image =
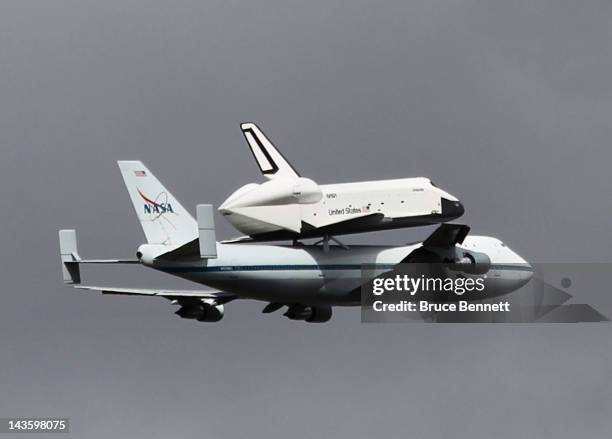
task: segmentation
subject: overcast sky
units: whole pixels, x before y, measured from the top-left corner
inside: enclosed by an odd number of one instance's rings
[[[187,207],[208,201],[218,206],[238,186],[262,180],[238,128],[241,121],[257,121],[301,174],[322,183],[425,175],[462,200],[467,210],[462,219],[477,233],[497,236],[530,261],[611,262],[612,175],[612,3],[603,0],[571,1],[298,1],[5,0],[0,3],[0,165],[2,305],[0,309],[0,416],[69,416],[73,436],[81,438],[256,437],[389,437],[550,438],[606,437],[612,428],[612,334],[609,325],[361,325],[359,309],[339,309],[327,325],[308,325],[276,315],[261,316],[261,302],[231,302],[221,324],[201,324],[176,318],[173,307],[161,299],[107,297],[62,287],[56,229],[76,227],[81,255],[88,257],[131,257],[144,238],[114,161],[122,159],[141,159]],[[85,280],[123,286],[194,286],[133,265],[84,270]],[[399,244],[427,236],[431,228],[347,237],[346,242]],[[217,215],[217,236],[227,238],[239,234]]]

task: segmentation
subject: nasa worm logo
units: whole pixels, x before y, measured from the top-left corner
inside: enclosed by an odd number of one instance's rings
[[[168,195],[164,192],[162,192],[155,197],[155,201],[145,195],[137,188],[138,193],[145,202],[143,206],[145,214],[155,214],[159,215],[167,213],[175,213],[173,209],[171,204],[167,201]]]

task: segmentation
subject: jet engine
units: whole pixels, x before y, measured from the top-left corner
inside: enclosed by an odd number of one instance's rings
[[[457,255],[454,262],[450,267],[453,271],[460,271],[468,274],[479,275],[485,274],[490,270],[491,264],[491,260],[487,254],[473,251],[468,251],[457,247]]]
[[[478,275],[486,274],[491,269],[491,261],[488,255],[484,253],[474,251],[459,247],[455,247],[447,249],[422,247],[415,250],[402,261],[402,263],[433,264],[439,264],[453,271],[463,272],[467,274]]]
[[[193,319],[202,322],[216,322],[221,320],[224,315],[224,305],[214,305],[203,302],[199,304],[185,304],[174,313],[182,318],[189,319]]]
[[[332,308],[328,306],[313,306],[291,305],[284,315],[285,316],[292,320],[302,320],[311,323],[323,323],[329,321],[332,315]]]

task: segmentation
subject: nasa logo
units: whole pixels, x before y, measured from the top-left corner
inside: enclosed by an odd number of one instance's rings
[[[170,203],[153,201],[152,199],[146,196],[138,189],[138,193],[145,202],[144,207],[144,213],[149,214],[156,214],[175,213]],[[155,199],[159,199],[162,194],[159,194]]]

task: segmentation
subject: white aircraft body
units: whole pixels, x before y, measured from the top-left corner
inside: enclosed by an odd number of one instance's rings
[[[527,262],[497,239],[483,236],[468,236],[469,226],[443,224],[424,242],[398,246],[378,246],[280,245],[225,243],[216,242],[212,205],[197,205],[197,222],[140,161],[119,161],[119,165],[130,196],[148,242],[138,248],[137,259],[93,260],[82,259],[78,252],[75,230],[63,230],[59,232],[64,282],[82,289],[99,291],[106,294],[162,296],[180,307],[176,314],[182,317],[202,321],[219,321],[223,316],[225,303],[235,299],[254,299],[268,303],[263,312],[271,312],[286,306],[286,316],[292,319],[319,323],[330,319],[333,306],[354,306],[360,304],[360,288],[363,283],[362,264],[374,267],[376,275],[390,272],[400,264],[452,261],[459,276],[484,277],[489,293],[500,295],[516,290],[530,280],[532,272]],[[187,291],[181,290],[127,288],[81,285],[80,264],[130,263],[139,264],[213,288]]]
[[[236,191],[219,207],[219,211],[238,230],[256,240],[294,239],[346,234],[427,225],[450,221],[464,214],[464,208],[457,198],[438,188],[427,178],[411,178],[319,185],[310,179],[301,177],[257,126],[251,123],[245,123],[240,126],[263,176],[269,180],[261,184],[247,184]]]

